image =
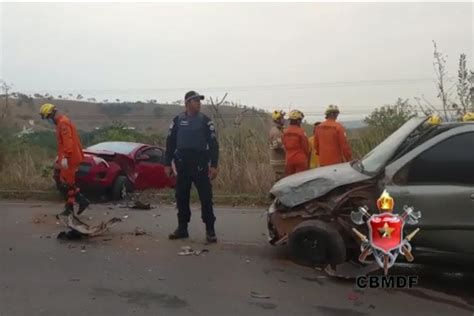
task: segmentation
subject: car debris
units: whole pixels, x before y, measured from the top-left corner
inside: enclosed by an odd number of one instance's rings
[[[205,248],[200,250],[194,250],[192,247],[188,246],[185,246],[181,247],[181,249],[183,251],[178,252],[178,255],[183,256],[195,255],[198,256],[202,254],[203,253],[209,252],[209,250]]]
[[[252,298],[261,299],[270,299],[271,297],[270,295],[262,294],[256,293],[258,292],[251,291],[250,294]]]
[[[134,235],[136,236],[147,235],[147,233],[144,229],[137,227],[136,227],[134,231]]]
[[[59,239],[71,240],[76,239],[80,239],[84,237],[94,237],[102,234],[108,231],[110,227],[117,223],[122,221],[121,219],[116,217],[112,218],[106,222],[102,222],[97,225],[92,226],[82,221],[77,217],[71,213],[65,220],[63,217],[59,217],[67,227],[71,229],[70,231],[66,232],[60,232],[57,237]]]
[[[379,267],[376,262],[374,262],[368,265],[364,265],[356,263],[352,261],[349,261],[336,266],[335,265],[335,270],[331,265],[327,265],[324,270],[324,271],[328,276],[347,279],[353,279],[359,276],[368,274],[375,271],[379,270]]]

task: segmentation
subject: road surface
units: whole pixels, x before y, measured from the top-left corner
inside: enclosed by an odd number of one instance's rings
[[[277,248],[267,245],[265,231],[264,209],[217,208],[216,213],[218,219],[216,228],[220,243],[213,245],[205,245],[204,228],[198,211],[194,211],[190,229],[191,239],[184,241],[168,241],[167,236],[176,226],[176,210],[171,206],[158,205],[156,209],[147,211],[122,208],[118,205],[108,204],[94,205],[87,213],[89,223],[116,216],[124,220],[105,235],[94,239],[69,242],[57,240],[56,235],[65,228],[53,217],[61,208],[59,203],[0,201],[0,316],[22,315],[278,315],[314,315],[347,316],[412,314],[417,315],[474,315],[474,277],[466,275],[442,275],[438,272],[420,276],[420,285],[411,290],[358,290],[353,280],[334,279],[312,268],[299,266],[292,262],[285,247]],[[209,249],[198,256],[178,256],[182,246],[189,246],[196,250]],[[146,231],[145,235],[134,235],[135,228]]]

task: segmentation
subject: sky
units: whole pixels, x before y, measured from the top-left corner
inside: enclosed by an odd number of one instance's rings
[[[411,99],[423,96],[437,105],[433,59],[433,39],[447,58],[447,70],[454,85],[459,55],[464,52],[472,69],[474,8],[472,3],[175,3],[0,3],[0,78],[14,85],[13,90],[25,93],[49,93],[53,95],[81,94],[88,98],[131,101],[155,99],[162,103],[182,99],[186,91],[195,90],[209,97],[219,98],[228,93],[227,100],[268,110],[280,108],[302,110],[309,117],[318,118],[328,104],[339,104],[342,120],[360,119],[376,107],[395,102],[398,97]]]

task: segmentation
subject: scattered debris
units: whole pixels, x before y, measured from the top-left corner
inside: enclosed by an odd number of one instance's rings
[[[33,220],[34,225],[35,224],[37,224],[41,223],[40,219],[36,218]]]
[[[135,236],[137,236],[146,235],[147,233],[144,229],[137,227],[136,227],[134,231]]]
[[[50,239],[51,237],[52,236],[48,235],[47,234],[46,239]]]
[[[247,258],[246,261],[247,264],[251,262],[251,260]]]
[[[140,251],[140,248],[136,248],[136,251]]]
[[[277,280],[282,283],[287,283],[287,281],[285,280],[279,280],[281,279]]]
[[[158,217],[162,215],[160,214],[154,214],[151,216],[156,217]]]
[[[10,246],[9,251],[13,251],[13,248],[11,247]]]
[[[136,200],[131,208],[134,209],[148,210],[152,209],[151,204],[147,203],[144,203],[138,200]]]
[[[342,278],[349,279],[353,279],[361,275],[365,275],[371,272],[375,271],[379,269],[379,267],[376,262],[365,266],[358,263],[352,262],[346,262],[336,266],[334,270],[329,264],[324,270],[329,276]]]
[[[371,304],[370,304],[368,308],[371,309],[375,309],[375,305]]]
[[[250,294],[252,298],[263,299],[269,299],[272,298],[268,295],[264,294],[260,294],[256,292],[252,291],[251,292]]]
[[[85,236],[79,232],[75,230],[70,230],[68,231],[62,231],[58,234],[56,238],[62,240],[76,240],[81,239]]]
[[[200,250],[195,250],[193,249],[189,246],[184,246],[180,249],[183,250],[179,252],[178,255],[183,256],[194,255],[198,256],[203,253],[209,252],[209,250],[205,248]]]
[[[164,278],[158,277],[160,278],[157,279],[161,281],[166,280],[166,278]]]
[[[124,215],[123,218],[126,219],[130,216],[128,215]]]
[[[90,226],[89,224],[83,222],[76,216],[71,214],[67,217],[67,221],[63,220],[64,224],[73,230],[84,236],[81,237],[92,237],[100,235],[106,232],[112,226],[118,222],[121,222],[121,219],[115,217],[106,222],[102,222],[99,224],[94,226]],[[58,234],[58,238],[60,237]],[[67,232],[66,235],[67,238]]]
[[[195,251],[195,255],[199,256],[201,253],[205,253],[210,251],[207,249],[201,249],[203,250],[199,250]]]
[[[111,238],[104,238],[103,241],[110,241],[113,239]]]
[[[355,301],[359,299],[359,295],[356,292],[352,291],[351,291],[348,296],[348,300]]]

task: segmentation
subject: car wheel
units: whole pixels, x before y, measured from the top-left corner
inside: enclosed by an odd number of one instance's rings
[[[325,265],[330,264],[334,265],[342,263],[346,260],[346,251],[344,241],[342,237],[336,229],[324,222],[317,220],[309,220],[303,222],[296,226],[292,233],[289,236],[289,245],[296,260],[301,263],[307,265]]]
[[[114,183],[113,187],[112,188],[111,195],[113,200],[122,200],[126,198],[129,194],[133,192],[133,188],[131,183],[127,177],[123,176],[118,176]]]

